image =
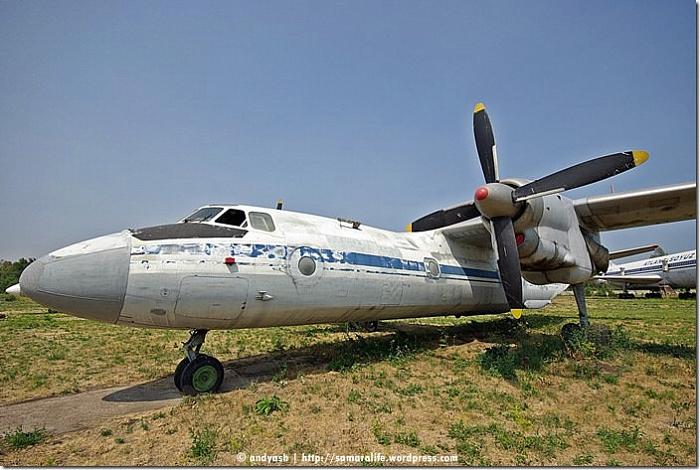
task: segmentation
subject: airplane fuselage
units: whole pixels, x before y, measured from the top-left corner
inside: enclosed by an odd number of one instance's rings
[[[605,275],[618,276],[640,276],[657,275],[661,279],[657,282],[651,283],[635,283],[631,282],[626,284],[627,289],[657,289],[664,284],[674,288],[696,289],[697,270],[696,257],[696,251],[692,250],[618,265],[612,265]],[[615,281],[609,281],[615,283],[620,283]]]
[[[298,213],[243,206],[216,206],[245,213],[247,220],[259,223],[233,228],[217,223],[182,223],[114,234],[69,246],[40,259],[23,277],[21,288],[38,301],[77,315],[120,324],[147,327],[226,329],[448,315],[473,315],[505,312],[509,310],[500,281],[493,250],[466,244],[454,245],[439,232],[399,233],[374,228],[351,222]],[[562,284],[536,286],[523,281],[526,305],[531,308],[542,307],[567,287]]]

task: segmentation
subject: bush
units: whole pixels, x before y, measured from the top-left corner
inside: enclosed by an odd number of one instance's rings
[[[566,339],[566,344],[570,353],[579,355],[583,357],[594,358],[600,359],[609,357],[618,351],[632,348],[632,343],[628,334],[621,326],[617,326],[611,329],[605,325],[599,324],[595,324],[584,330],[579,329],[571,332]]]
[[[260,399],[256,402],[254,406],[254,410],[256,414],[261,415],[267,416],[271,414],[276,411],[286,411],[289,407],[288,403],[285,402],[275,395],[271,397],[265,397]]]

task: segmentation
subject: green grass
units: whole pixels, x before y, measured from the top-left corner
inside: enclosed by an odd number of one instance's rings
[[[386,432],[378,421],[375,421],[372,426],[372,433],[377,443],[386,446],[390,444],[392,440],[390,435]]]
[[[618,430],[601,427],[596,433],[599,440],[606,452],[613,454],[622,449],[632,452],[636,450],[640,443],[643,434],[638,427],[626,429],[618,429]]]
[[[190,432],[191,440],[191,446],[187,454],[201,464],[207,464],[214,460],[217,454],[216,447],[216,441],[219,433],[213,428],[209,426],[205,426],[202,430],[194,430]]]
[[[415,431],[409,431],[407,432],[401,432],[397,433],[394,437],[394,443],[405,445],[411,447],[418,447],[421,443]]]
[[[14,431],[8,433],[3,436],[4,443],[11,449],[21,449],[38,444],[46,438],[47,434],[46,430],[42,428],[29,431],[24,431],[20,428],[18,428]]]

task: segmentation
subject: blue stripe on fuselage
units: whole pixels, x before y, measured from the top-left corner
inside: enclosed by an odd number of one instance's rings
[[[149,255],[183,253],[193,255],[213,255],[217,249],[223,249],[232,256],[247,258],[263,258],[267,261],[286,259],[293,250],[298,249],[302,256],[310,256],[324,263],[389,269],[414,273],[425,273],[426,269],[424,262],[403,259],[395,257],[355,252],[347,252],[325,248],[316,248],[308,246],[292,246],[265,244],[248,244],[244,243],[224,244],[209,243],[201,244],[176,244],[145,245],[132,249],[132,255]],[[440,272],[446,275],[476,277],[499,280],[498,272],[482,269],[440,264]],[[389,274],[404,274],[402,273],[385,273]],[[168,250],[164,251],[165,246]]]
[[[441,272],[445,274],[462,275],[488,278],[495,279],[499,279],[499,276],[497,272],[472,268],[467,268],[459,266],[440,265]]]
[[[330,262],[346,263],[361,266],[369,267],[411,271],[416,272],[424,272],[426,268],[424,262],[407,260],[383,255],[377,255],[355,252],[341,252],[324,249],[318,249],[306,247],[299,247],[303,254],[320,257],[323,261]],[[468,268],[460,266],[444,265],[440,265],[440,269],[443,274],[489,278],[498,280],[499,276],[497,272],[474,268]]]

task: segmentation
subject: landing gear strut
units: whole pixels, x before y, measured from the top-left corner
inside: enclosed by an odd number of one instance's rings
[[[223,382],[224,372],[222,364],[215,358],[204,354],[200,354],[200,349],[205,340],[208,330],[204,329],[197,329],[191,331],[189,339],[183,343],[183,348],[186,356],[178,365],[175,371],[174,378],[174,382],[177,388],[185,395],[195,395],[203,393],[212,393],[217,391]]]
[[[573,284],[573,289],[578,309],[579,317],[579,324],[573,323],[568,323],[563,326],[561,332],[562,338],[568,347],[574,345],[582,333],[586,338],[600,344],[605,344],[609,342],[611,337],[610,329],[605,325],[601,324],[591,325],[588,316],[585,297],[584,284]]]
[[[573,290],[578,309],[579,317],[579,324],[573,323],[566,323],[561,330],[561,335],[565,343],[569,344],[574,340],[576,335],[581,331],[589,329],[590,323],[588,317],[585,297],[584,284],[581,283],[573,285]]]
[[[580,327],[584,329],[589,327],[590,323],[589,323],[586,305],[585,296],[584,284],[580,283],[573,286],[574,293],[578,309],[580,325]]]

